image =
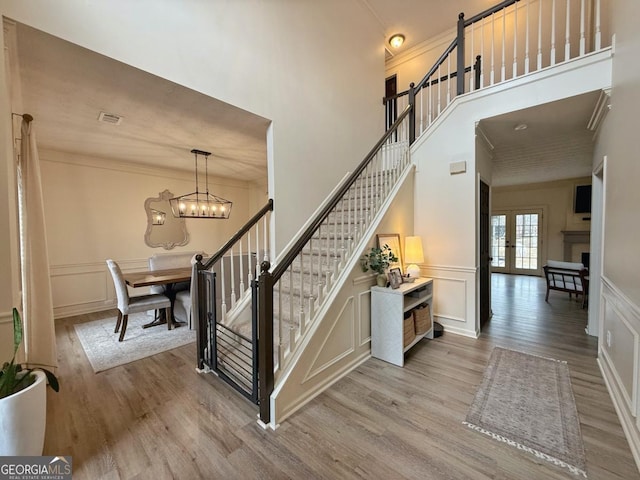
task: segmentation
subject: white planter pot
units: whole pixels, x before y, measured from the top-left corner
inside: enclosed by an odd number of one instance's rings
[[[37,370],[33,372],[36,376],[36,381],[26,389],[4,398],[0,399],[0,456],[41,456],[43,451],[46,422],[46,375],[42,372]]]

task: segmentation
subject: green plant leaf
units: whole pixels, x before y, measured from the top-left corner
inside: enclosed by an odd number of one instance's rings
[[[59,392],[59,384],[57,378],[54,373],[48,370],[43,368],[39,368],[39,370],[42,370],[45,374],[48,382],[51,387],[55,392]]]
[[[13,311],[13,318],[14,340],[14,351],[13,358],[15,359],[19,346],[22,341],[23,335],[22,322],[18,311],[14,306]]]
[[[23,330],[20,315],[16,308],[13,308],[14,344],[14,352],[13,357],[10,362],[5,362],[0,371],[0,398],[6,397],[26,388],[34,382],[36,378],[32,371],[37,370],[41,370],[45,373],[48,382],[54,391],[59,392],[59,383],[54,373],[46,369],[39,366],[32,368],[24,369],[22,365],[14,362],[20,344],[23,338]]]

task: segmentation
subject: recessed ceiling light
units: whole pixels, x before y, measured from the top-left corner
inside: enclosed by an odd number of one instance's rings
[[[514,129],[516,131],[526,130],[528,127],[528,125],[524,123],[520,123],[515,126]]]
[[[389,44],[394,48],[399,48],[404,43],[405,37],[403,34],[398,33],[393,35],[392,35],[389,40]]]

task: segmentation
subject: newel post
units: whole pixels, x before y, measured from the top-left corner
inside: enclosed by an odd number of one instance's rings
[[[259,416],[262,423],[266,424],[270,423],[270,396],[274,387],[273,337],[273,278],[269,270],[270,264],[267,260],[261,263],[261,271],[258,283],[258,296],[259,300],[258,313],[258,378],[259,386],[258,390],[259,408]]]
[[[410,145],[414,143],[416,137],[416,133],[415,129],[416,121],[415,95],[415,84],[412,82],[410,85],[408,93],[408,101],[411,108],[411,112],[409,115],[409,143]]]
[[[196,335],[197,351],[197,369],[204,369],[204,351],[206,344],[207,331],[206,318],[206,308],[205,304],[206,298],[206,286],[200,273],[204,266],[202,262],[203,256],[199,253],[196,257],[196,262],[193,266],[192,278],[196,283],[196,288],[193,289],[195,295],[192,299],[192,317],[196,318],[197,337]]]
[[[464,93],[465,55],[465,42],[464,31],[465,27],[464,23],[464,13],[460,13],[458,17],[457,28],[457,95],[460,95]]]

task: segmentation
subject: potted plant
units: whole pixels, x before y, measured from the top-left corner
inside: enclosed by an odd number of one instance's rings
[[[386,287],[387,281],[387,277],[386,272],[391,263],[397,262],[398,258],[387,244],[386,244],[381,247],[372,247],[362,258],[360,263],[364,273],[370,270],[378,274],[377,281],[378,286]]]
[[[5,362],[0,371],[0,456],[38,456],[42,455],[46,422],[46,382],[47,380],[55,392],[59,391],[59,385],[56,376],[49,370],[42,368],[27,368],[15,361],[16,354],[23,337],[23,330],[21,321],[18,311],[14,307],[13,312],[14,344],[14,354],[10,362]]]

